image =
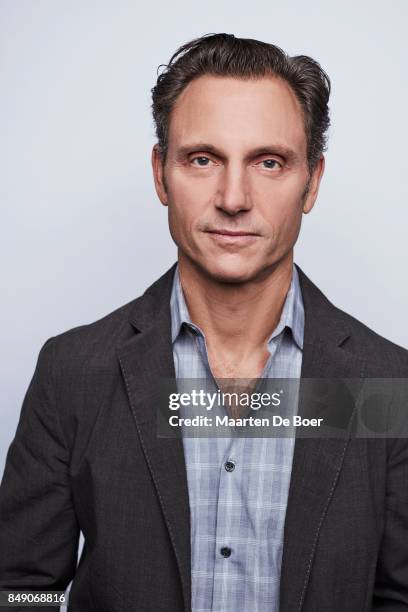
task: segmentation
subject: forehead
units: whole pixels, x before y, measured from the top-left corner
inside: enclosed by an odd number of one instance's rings
[[[290,86],[282,79],[274,77],[246,80],[236,78],[205,75],[194,80],[183,90],[176,102],[171,114],[169,129],[169,149],[173,146],[182,146],[187,142],[210,142],[215,145],[242,149],[277,143],[288,146],[301,153],[306,153],[306,138],[301,107]]]

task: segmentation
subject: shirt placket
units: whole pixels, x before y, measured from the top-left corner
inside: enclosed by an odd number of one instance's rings
[[[200,457],[211,462],[212,452],[222,464],[211,468],[219,472],[210,477],[214,484],[218,483],[216,507],[211,510],[215,515],[215,540],[212,582],[212,597],[205,609],[214,612],[235,612],[238,605],[241,610],[247,612],[245,601],[245,584],[239,577],[246,562],[246,550],[242,540],[242,521],[247,519],[240,516],[243,499],[249,480],[253,478],[248,472],[244,475],[243,470],[244,462],[254,451],[253,445],[256,439],[248,439],[244,454],[244,439],[231,436],[227,438],[212,438],[204,448],[201,441]],[[200,329],[193,325],[189,325],[206,374],[217,386],[209,364],[207,348],[205,338]],[[284,328],[276,331],[268,343],[269,356],[260,378],[264,378],[273,375],[273,358],[280,346],[284,333]],[[259,472],[263,467],[258,465],[253,477],[261,482],[265,475]],[[258,545],[263,546],[265,542],[259,541]],[[254,517],[250,515],[248,519],[253,521]],[[251,612],[255,612],[255,608],[251,607]],[[195,440],[199,445],[201,440]]]
[[[231,601],[231,587],[229,576],[233,570],[234,558],[228,563],[234,551],[237,556],[237,547],[228,546],[230,539],[228,534],[232,534],[231,514],[229,511],[232,504],[236,506],[238,498],[234,489],[238,484],[233,482],[235,468],[238,462],[236,458],[239,453],[239,439],[230,436],[226,438],[218,437],[213,438],[207,448],[216,447],[216,457],[222,457],[221,464],[217,469],[219,470],[218,478],[213,478],[214,482],[218,482],[215,527],[215,558],[213,566],[213,583],[211,608],[212,612],[227,612],[227,607]],[[192,330],[195,337],[197,347],[208,376],[215,382],[215,378],[211,370],[205,338],[201,331],[193,325]],[[236,608],[233,604],[234,612]]]

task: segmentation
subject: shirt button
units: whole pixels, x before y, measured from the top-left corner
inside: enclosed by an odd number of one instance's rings
[[[221,555],[225,558],[226,558],[230,557],[231,553],[231,548],[227,547],[222,547],[220,550]]]
[[[226,471],[231,472],[235,469],[235,463],[231,461],[227,461],[224,465]]]

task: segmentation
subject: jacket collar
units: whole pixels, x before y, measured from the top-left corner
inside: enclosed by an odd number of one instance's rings
[[[321,341],[339,346],[351,335],[351,331],[343,313],[335,307],[306,275],[299,266],[294,264],[297,271],[303,299],[305,314],[305,321],[304,340],[311,344]],[[143,295],[134,301],[128,320],[137,332],[145,331],[157,323],[169,324],[171,330],[170,300],[177,263],[176,263],[147,289]]]

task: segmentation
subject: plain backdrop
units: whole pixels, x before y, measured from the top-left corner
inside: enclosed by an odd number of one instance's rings
[[[331,301],[392,341],[408,347],[407,306],[407,259],[408,91],[407,50],[408,3],[404,0],[389,2],[334,0],[272,2],[266,1],[218,0],[144,3],[134,0],[0,0],[0,63],[1,357],[0,472],[19,417],[22,401],[35,367],[39,350],[46,339],[73,327],[96,320],[134,298],[175,261],[175,248],[167,231],[167,217],[154,192],[150,166],[150,151],[155,138],[150,111],[150,89],[155,84],[157,65],[165,63],[180,44],[205,33],[226,32],[276,43],[291,54],[309,54],[320,62],[332,79],[331,115],[332,121],[325,174],[316,208],[305,218],[294,259]]]

